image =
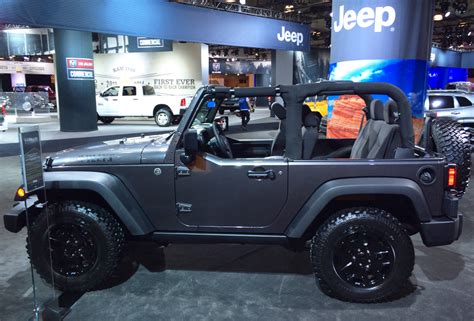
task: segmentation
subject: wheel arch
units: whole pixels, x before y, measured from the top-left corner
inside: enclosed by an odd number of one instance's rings
[[[150,222],[142,208],[123,183],[115,176],[110,174],[97,172],[73,171],[65,172],[45,172],[44,177],[48,200],[52,201],[60,199],[71,199],[91,201],[99,201],[108,207],[128,231],[132,235],[144,235],[150,233],[154,230],[153,224]]]
[[[173,113],[171,109],[168,105],[164,104],[159,104],[155,106],[153,110],[153,116],[152,114],[153,118],[157,112],[161,109],[165,109],[169,111],[173,117]]]
[[[405,225],[411,234],[418,232],[420,222],[429,221],[431,217],[427,203],[419,186],[411,180],[402,178],[384,178],[372,177],[370,178],[354,178],[334,180],[327,182],[314,191],[287,228],[286,235],[291,238],[311,238],[318,227],[330,216],[335,212],[343,208],[364,206],[381,208],[388,211]]]

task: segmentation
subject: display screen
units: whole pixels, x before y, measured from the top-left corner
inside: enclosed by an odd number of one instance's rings
[[[19,135],[21,150],[21,157],[23,176],[24,189],[28,192],[44,187],[43,172],[41,156],[41,144],[38,130],[28,131],[22,132],[21,127],[19,130]]]
[[[350,80],[356,82],[385,82],[393,84],[402,90],[407,97],[411,106],[414,126],[417,133],[422,126],[422,122],[424,114],[424,103],[426,95],[427,85],[426,73],[428,68],[428,61],[420,60],[410,60],[392,59],[384,60],[381,59],[377,60],[365,60],[347,61],[331,64],[330,69],[330,80]],[[360,117],[353,118],[355,111],[360,111],[365,105],[362,99],[355,97],[339,97],[335,96],[328,99],[328,137],[333,138],[356,138],[360,122]],[[384,102],[389,98],[384,96],[371,95],[375,98]],[[352,129],[345,128],[344,124],[352,124]],[[335,126],[336,123],[341,126]]]

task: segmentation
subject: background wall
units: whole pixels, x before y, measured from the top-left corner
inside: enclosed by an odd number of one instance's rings
[[[100,54],[94,54],[95,73],[96,91],[97,93],[112,85],[129,84],[147,84],[153,86],[158,93],[177,95],[194,95],[198,88],[207,83],[208,79],[203,79],[203,75],[208,75],[208,60],[207,45],[203,45],[194,43],[175,43],[173,46],[173,51],[163,52]],[[205,59],[201,59],[204,54],[206,55]],[[202,64],[203,60],[207,63]]]
[[[298,84],[314,82],[321,78],[326,79],[328,78],[329,70],[330,52],[330,48],[312,48],[310,52],[295,52],[294,58],[294,62],[293,83]]]

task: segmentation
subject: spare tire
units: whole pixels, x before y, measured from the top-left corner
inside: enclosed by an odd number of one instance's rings
[[[463,128],[460,123],[452,120],[442,118],[433,120],[431,134],[434,145],[433,146],[435,151],[444,155],[449,163],[455,163],[457,166],[457,174],[456,191],[453,192],[453,195],[460,198],[464,193],[468,185],[470,177],[471,161],[471,156],[470,133]]]

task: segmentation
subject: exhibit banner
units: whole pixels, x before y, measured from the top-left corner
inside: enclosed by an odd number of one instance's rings
[[[105,54],[94,54],[96,94],[111,86],[137,84],[153,86],[157,94],[178,95],[194,95],[197,89],[203,85],[201,62],[201,55],[207,54],[207,50],[203,52],[201,44],[189,43],[184,44],[180,43],[176,43],[173,47],[173,51],[165,52],[157,52]]]
[[[52,75],[54,74],[54,64],[45,62],[37,62],[15,61],[6,61],[0,60],[0,73],[5,74],[13,74],[20,73],[29,74]]]
[[[27,127],[22,127],[18,129],[21,154],[20,154],[23,182],[23,187],[27,193],[31,192],[44,187],[43,171],[41,155],[41,144],[38,126],[31,126]]]
[[[303,24],[235,12],[224,11],[166,1],[147,0],[131,2],[126,0],[102,1],[83,0],[79,1],[47,0],[37,1],[21,0],[3,1],[0,13],[0,21],[13,24],[26,24],[44,27],[83,31],[164,39],[257,48],[306,51],[310,49],[310,25]],[[55,10],[50,8],[60,8],[60,14]]]

